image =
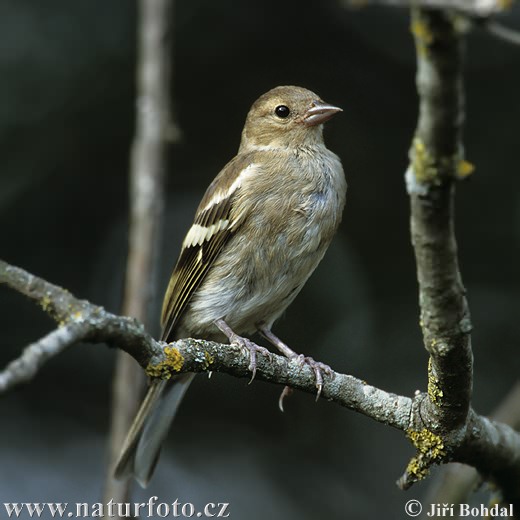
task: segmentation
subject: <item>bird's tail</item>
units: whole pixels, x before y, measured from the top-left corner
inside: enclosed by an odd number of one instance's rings
[[[133,476],[142,487],[146,487],[154,471],[159,455],[161,447],[183,397],[195,374],[189,373],[173,377],[170,381],[158,380],[152,381],[144,400],[136,416],[125,441],[121,454],[115,467],[114,474],[117,479],[122,479]]]

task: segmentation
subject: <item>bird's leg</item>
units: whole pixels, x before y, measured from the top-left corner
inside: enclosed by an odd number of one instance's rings
[[[257,365],[256,361],[257,353],[261,353],[271,359],[271,352],[267,349],[254,343],[254,342],[235,333],[227,324],[223,319],[219,319],[214,322],[218,328],[228,339],[231,344],[236,345],[248,351],[250,355],[250,363],[248,369],[252,372],[252,376],[249,382],[249,384],[254,380],[256,373]]]
[[[258,330],[262,336],[279,349],[282,354],[290,359],[297,359],[302,365],[306,364],[314,371],[317,391],[316,401],[320,397],[323,385],[323,372],[331,377],[332,377],[334,372],[329,366],[321,362],[317,362],[311,357],[305,356],[302,354],[298,354],[291,349],[281,340],[264,324],[258,324]],[[280,398],[279,405],[280,408],[283,412],[283,400],[290,392],[287,387],[285,387]]]

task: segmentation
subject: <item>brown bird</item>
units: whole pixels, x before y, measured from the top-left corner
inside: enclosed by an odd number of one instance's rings
[[[252,106],[247,116],[238,153],[221,171],[209,186],[196,212],[193,224],[187,233],[164,298],[162,313],[162,340],[168,342],[187,337],[201,338],[240,345],[250,351],[250,368],[254,378],[257,352],[269,355],[269,351],[244,337],[257,331],[289,358],[298,357],[314,369],[317,388],[321,393],[322,373],[330,368],[307,357],[299,356],[271,332],[271,327],[295,298],[324,255],[340,222],[345,201],[346,183],[339,158],[326,148],[323,139],[323,124],[342,109],[324,102],[314,92],[295,86],[280,86],[262,95]],[[144,488],[152,475],[162,445],[177,409],[195,374],[181,374],[168,381],[152,380],[147,394],[130,430],[115,471],[117,478],[133,475]]]

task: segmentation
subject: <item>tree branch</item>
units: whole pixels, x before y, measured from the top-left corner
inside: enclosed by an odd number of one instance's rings
[[[498,39],[511,44],[516,45],[520,45],[520,33],[518,30],[507,27],[497,21],[486,18],[482,20],[478,20],[482,27],[490,34]]]
[[[238,377],[250,378],[249,364],[250,360],[248,352],[232,345],[192,339],[183,339],[168,345],[154,340],[135,319],[115,315],[84,300],[78,300],[70,292],[0,260],[0,282],[28,296],[36,302],[65,328],[72,324],[77,328],[78,338],[95,343],[104,343],[122,349],[136,359],[151,377],[167,379],[176,373],[218,371]],[[413,420],[419,426],[420,418],[414,411],[414,403],[412,399],[383,391],[349,375],[335,373],[334,377],[325,377],[322,397],[373,418],[377,421],[405,431]],[[269,357],[259,355],[256,379],[298,389],[316,395],[315,376],[311,367],[272,353]],[[11,380],[2,390],[8,390],[23,380],[33,377],[46,359],[42,358],[36,363],[22,365],[28,377],[13,379],[11,369],[19,360],[10,363],[6,369],[0,373],[0,381]],[[61,345],[59,352],[77,342],[71,337],[69,341]],[[66,309],[72,310],[70,316]]]
[[[479,482],[482,478],[474,468],[463,464],[453,464],[446,467],[438,482],[431,489],[425,502],[428,503],[446,503],[455,504],[468,503],[470,494],[477,488]],[[520,380],[513,387],[491,416],[493,420],[506,424],[517,430],[520,428]]]
[[[38,341],[27,346],[20,357],[9,363],[4,371],[0,372],[0,394],[13,387],[20,384],[31,380],[47,360],[59,354],[69,346],[79,342],[85,338],[87,331],[80,325],[81,317],[79,322],[73,321],[59,328],[52,331]]]
[[[142,324],[130,317],[114,315],[103,308],[87,301],[78,299],[65,289],[53,284],[26,271],[0,260],[0,284],[4,284],[29,298],[39,305],[61,328],[74,324],[81,333],[83,340],[95,343],[106,343],[110,346],[116,346],[130,355],[142,366],[146,366],[152,356],[160,355],[162,348],[145,330]],[[63,342],[58,353],[77,342],[72,337],[70,342]],[[35,358],[39,368],[48,357],[44,359]],[[18,382],[13,381],[10,385],[5,387],[4,391],[8,390]],[[5,377],[6,368],[1,374],[0,378]]]
[[[94,343],[104,343],[122,349],[136,359],[151,377],[168,378],[177,373],[219,371],[238,377],[250,378],[248,352],[232,345],[192,339],[184,339],[168,344],[155,341],[135,319],[114,315],[84,300],[78,300],[69,292],[44,280],[0,260],[0,282],[30,297],[64,327],[72,326],[77,327],[78,338]],[[435,419],[428,415],[427,394],[419,393],[412,398],[383,391],[351,376],[334,372],[332,377],[325,377],[322,398],[363,414],[377,421],[405,432],[414,443],[423,457],[444,460],[440,453],[451,452],[451,459],[471,464],[486,475],[492,477],[514,496],[512,488],[520,481],[520,435],[507,425],[493,422],[470,411],[467,430],[461,442],[451,443],[450,437],[445,440],[428,429]],[[257,361],[257,379],[303,391],[316,395],[315,377],[311,367],[272,353],[270,356],[259,355]],[[0,374],[0,381],[11,381],[2,387],[3,392],[33,376],[46,358],[41,357],[36,363],[11,363]],[[74,343],[70,336],[60,347],[59,351]],[[22,367],[16,369],[16,380],[12,377],[13,366]]]
[[[420,99],[419,118],[410,153],[410,166],[405,176],[411,204],[411,235],[416,259],[421,313],[420,321],[425,347],[430,355],[428,375],[428,398],[423,401],[420,412],[425,419],[427,429],[444,448],[425,455],[420,449],[399,483],[405,488],[424,477],[431,464],[451,460],[470,463],[499,484],[509,502],[516,503],[520,500],[520,467],[518,434],[509,428],[497,432],[495,423],[478,416],[471,410],[472,376],[471,324],[469,310],[459,270],[454,225],[454,203],[455,181],[472,172],[472,166],[464,160],[461,136],[464,117],[464,101],[462,83],[462,39],[455,22],[448,13],[416,8],[412,12],[412,26],[417,52],[417,87]],[[506,445],[515,453],[514,460],[503,457],[495,451]],[[482,434],[487,440],[481,444]]]
[[[435,9],[454,10],[472,16],[484,17],[503,12],[507,7],[508,2],[501,0],[343,0],[348,7],[363,7],[371,4],[392,7],[401,7],[405,8],[416,7]]]
[[[136,130],[131,153],[130,176],[130,225],[124,301],[121,314],[132,316],[139,320],[147,327],[151,321],[150,312],[151,304],[156,297],[157,279],[157,258],[159,253],[165,190],[164,181],[167,164],[167,143],[176,139],[179,133],[172,116],[171,88],[173,0],[140,0],[138,22]],[[145,382],[142,371],[134,361],[123,352],[118,352],[112,390],[112,406],[108,469],[104,491],[105,501],[112,499],[116,502],[127,502],[133,480],[119,481],[113,478],[112,468],[120,453],[121,448],[139,407]]]
[[[454,229],[454,190],[456,180],[470,173],[473,167],[464,160],[461,136],[464,113],[462,82],[462,42],[456,22],[448,13],[417,8],[413,13],[412,25],[417,51],[417,83],[420,99],[419,119],[410,154],[411,163],[405,176],[411,203],[411,232],[416,260],[424,344],[430,355],[428,374],[428,393],[419,393],[412,398],[385,392],[351,376],[335,373],[324,381],[322,397],[405,432],[418,451],[398,484],[406,489],[426,475],[432,464],[454,461],[470,464],[502,489],[505,499],[520,509],[520,434],[508,426],[477,415],[471,408],[472,376],[471,325],[468,306],[459,270]],[[49,356],[56,354],[79,339],[116,346],[133,356],[150,376],[167,379],[180,372],[221,371],[237,377],[249,377],[249,354],[238,347],[200,340],[186,339],[167,345],[155,341],[136,320],[114,315],[24,271],[0,261],[0,281],[36,300],[62,327],[31,346],[0,374],[0,390],[4,391],[33,376]],[[316,394],[314,373],[307,365],[273,354],[258,357],[257,379]],[[471,3],[473,9],[484,6],[484,1]]]
[[[425,347],[430,354],[428,407],[430,414],[438,420],[440,433],[461,434],[457,430],[464,427],[470,404],[472,384],[472,356],[470,338],[471,325],[468,307],[458,265],[457,250],[454,228],[454,186],[463,158],[461,135],[464,116],[464,103],[462,85],[462,41],[452,20],[443,12],[414,10],[412,24],[417,50],[417,86],[420,98],[419,119],[410,154],[411,163],[407,173],[407,183],[411,206],[411,235],[416,259],[421,313],[420,320]]]
[[[412,31],[415,40],[417,59],[416,81],[420,100],[418,122],[410,153],[410,165],[406,173],[406,180],[411,206],[411,236],[416,260],[421,314],[420,321],[425,347],[430,355],[428,370],[428,398],[423,403],[422,413],[431,419],[427,429],[453,447],[458,446],[464,438],[470,404],[472,383],[472,356],[469,332],[471,328],[469,313],[458,265],[453,212],[454,183],[463,160],[462,154],[461,131],[464,118],[462,79],[462,42],[452,18],[442,11],[414,9],[412,13]],[[400,483],[405,489],[426,475],[430,465],[452,455],[446,450],[441,450],[433,457],[418,456],[416,464],[410,465]]]

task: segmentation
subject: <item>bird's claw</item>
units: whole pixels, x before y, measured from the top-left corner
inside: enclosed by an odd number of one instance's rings
[[[311,357],[301,354],[296,357],[301,366],[306,364],[313,370],[315,377],[317,393],[316,397],[316,401],[318,401],[321,395],[324,380],[323,377],[324,374],[332,378],[334,377],[334,372],[329,365],[316,361]]]
[[[289,396],[293,393],[293,389],[289,386],[285,386],[279,398],[278,404],[281,412],[284,412],[284,408],[283,405],[284,399]]]
[[[311,357],[300,354],[293,357],[294,360],[298,362],[301,366],[308,365],[313,370],[315,377],[317,393],[316,398],[316,402],[320,398],[323,386],[323,376],[324,374],[333,379],[335,373],[334,372],[329,365],[316,361]],[[293,389],[289,386],[285,386],[279,398],[278,404],[281,411],[284,412],[283,402],[285,398],[289,396],[293,393]]]
[[[252,374],[251,378],[248,384],[251,384],[255,378],[256,374],[257,366],[257,353],[260,353],[266,356],[271,361],[271,352],[264,347],[258,345],[252,341],[246,338],[236,335],[231,339],[231,344],[238,346],[248,351],[250,356],[250,363],[248,369]]]

